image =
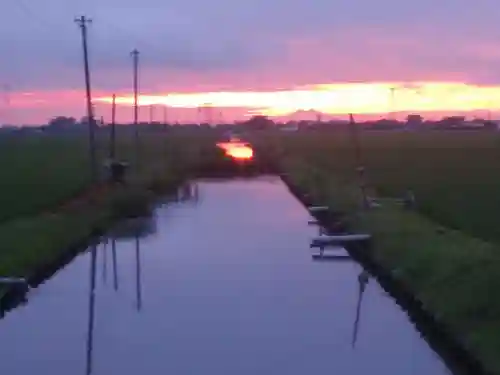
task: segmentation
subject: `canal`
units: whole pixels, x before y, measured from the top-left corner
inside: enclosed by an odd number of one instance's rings
[[[309,214],[277,177],[261,177],[247,180],[206,180],[197,182],[190,198],[158,206],[151,221],[144,224],[140,236],[136,225],[113,235],[81,255],[29,294],[27,303],[8,313],[0,322],[0,373],[12,375],[40,374],[153,375],[233,374],[237,375],[362,374],[427,375],[450,374],[445,365],[422,338],[398,306],[362,268],[343,253],[337,260],[323,261],[313,260],[309,244],[318,229],[308,225]],[[89,293],[93,280],[95,293]]]

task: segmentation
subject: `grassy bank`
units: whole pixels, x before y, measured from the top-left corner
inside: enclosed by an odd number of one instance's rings
[[[44,269],[65,256],[67,252],[93,235],[101,233],[116,220],[125,217],[148,214],[157,195],[173,191],[185,180],[192,177],[198,165],[217,160],[220,156],[214,148],[214,136],[209,134],[148,134],[141,134],[139,165],[135,165],[135,143],[130,135],[119,136],[117,142],[117,158],[131,163],[127,186],[112,185],[104,181],[105,170],[101,169],[102,182],[96,185],[90,185],[86,138],[77,136],[60,137],[50,136],[30,136],[9,141],[8,148],[1,149],[0,160],[10,161],[2,164],[7,180],[0,179],[0,196],[4,203],[0,220],[0,276],[36,277]],[[98,153],[101,164],[107,156],[107,138],[100,136]],[[15,159],[17,164],[10,162]]]
[[[472,132],[366,132],[361,132],[361,159],[366,168],[368,183],[375,188],[380,194],[392,196],[401,196],[406,189],[412,189],[416,195],[419,212],[448,227],[458,229],[471,235],[489,241],[500,243],[500,233],[497,229],[497,223],[500,219],[500,212],[497,208],[500,204],[500,176],[497,172],[500,161],[500,135],[496,133]],[[293,160],[297,157],[315,167],[333,174],[340,180],[352,181],[355,177],[354,172],[354,153],[350,134],[343,130],[282,134],[268,134],[259,137],[258,143],[272,154],[273,159]]]
[[[460,152],[470,154],[469,165],[460,170],[457,160],[450,162],[451,156],[437,156],[433,166],[434,157],[425,149],[420,150],[420,157],[431,166],[420,169],[414,169],[413,186],[421,186],[416,188],[420,212],[406,211],[401,207],[389,202],[384,203],[382,207],[365,212],[359,211],[360,192],[355,183],[355,176],[352,172],[353,158],[349,156],[347,144],[338,140],[327,148],[324,139],[302,144],[295,139],[274,139],[273,153],[293,183],[308,193],[314,202],[328,205],[336,211],[345,212],[353,230],[368,231],[375,236],[371,257],[385,269],[420,301],[424,309],[430,313],[471,353],[491,372],[500,374],[500,360],[497,354],[500,343],[500,302],[492,296],[500,285],[500,249],[498,245],[476,238],[469,234],[475,233],[493,241],[497,236],[489,222],[483,226],[478,224],[486,221],[468,205],[464,203],[463,213],[460,201],[456,202],[443,196],[442,184],[456,188],[452,195],[470,199],[474,196],[484,208],[491,199],[490,187],[483,188],[481,195],[472,195],[478,189],[461,182],[474,176],[479,183],[498,183],[498,177],[492,174],[492,149],[482,150],[491,141],[472,134],[472,139],[451,139],[443,150],[453,149],[450,154],[455,155],[453,148],[469,146]],[[388,150],[381,146],[389,147],[394,138],[388,140],[373,138],[372,151],[363,153],[366,161],[371,154],[376,160],[367,161],[365,165],[379,165],[375,171],[368,170],[369,176],[377,175],[377,179],[370,179],[372,192],[382,195],[401,192],[405,183],[396,188],[398,177],[402,167],[396,168],[397,161],[391,159],[383,166],[381,154],[397,156],[394,150]],[[484,211],[491,221],[498,214],[492,206]],[[458,216],[453,226],[449,225],[453,213]],[[480,161],[485,162],[473,168],[470,164]],[[435,205],[431,215],[427,215],[429,207]],[[410,177],[401,176],[403,181],[409,181]],[[444,173],[450,167],[454,172]],[[464,230],[458,229],[463,221]],[[401,137],[390,133],[389,137]],[[467,216],[473,224],[467,222]]]

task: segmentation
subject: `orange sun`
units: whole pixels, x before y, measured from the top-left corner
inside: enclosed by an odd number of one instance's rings
[[[231,157],[236,160],[249,160],[253,158],[253,149],[245,143],[235,142],[223,142],[216,145],[221,148],[225,151],[226,155]]]

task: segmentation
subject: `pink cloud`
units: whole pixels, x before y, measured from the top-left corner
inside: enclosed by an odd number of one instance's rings
[[[140,85],[142,93],[165,94],[173,92],[237,91],[244,90],[260,91],[282,89],[291,89],[307,85],[336,82],[400,82],[433,81],[471,82],[500,81],[493,68],[500,63],[500,44],[493,39],[483,38],[479,40],[468,34],[459,37],[442,30],[427,27],[409,28],[395,26],[390,29],[372,28],[344,28],[331,35],[292,38],[285,42],[285,53],[259,65],[238,70],[212,71],[194,73],[181,70],[170,70],[157,67],[148,68],[146,63],[141,70]],[[50,117],[62,114],[78,117],[85,115],[83,90],[63,90],[12,92],[8,102],[4,101],[0,107],[0,122],[39,123]],[[130,69],[112,69],[108,71],[99,71],[93,76],[94,96],[111,95],[111,87],[123,87],[132,82]],[[178,108],[170,115],[181,121],[196,118],[194,114]],[[227,119],[238,118],[244,114],[242,109],[223,109]],[[97,115],[109,116],[109,105],[96,103]],[[130,117],[129,109],[122,108],[120,114],[121,121]],[[130,94],[130,90],[121,89],[116,94],[125,95]],[[149,118],[147,112],[141,111],[145,119]]]

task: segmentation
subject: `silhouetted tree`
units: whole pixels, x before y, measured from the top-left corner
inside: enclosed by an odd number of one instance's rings
[[[48,126],[49,129],[58,130],[65,130],[75,126],[76,124],[76,119],[72,117],[58,116],[49,121]]]
[[[274,122],[266,116],[259,115],[255,116],[254,116],[250,119],[242,124],[243,126],[249,130],[263,130],[268,129],[274,126]]]

